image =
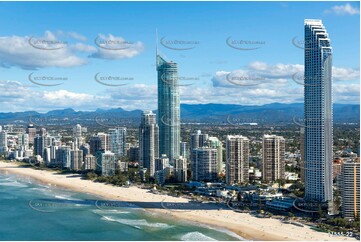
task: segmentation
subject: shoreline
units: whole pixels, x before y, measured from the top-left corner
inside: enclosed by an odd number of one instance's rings
[[[305,225],[305,227],[300,227],[290,224],[284,224],[278,220],[270,218],[257,218],[245,213],[236,213],[231,210],[221,209],[223,210],[202,210],[202,209],[183,211],[184,212],[157,208],[143,208],[147,211],[156,213],[158,215],[166,215],[168,218],[181,220],[186,223],[188,221],[194,224],[199,224],[199,226],[209,226],[212,228],[226,233],[230,231],[229,236],[232,233],[241,237],[245,240],[270,241],[282,241],[286,240],[291,241],[318,241],[355,240],[355,238],[343,237],[330,237],[328,233],[317,232]],[[94,182],[89,180],[84,180],[79,176],[75,174],[58,174],[54,171],[36,170],[30,167],[20,167],[18,163],[0,161],[0,171],[21,175],[33,178],[41,183],[53,186],[57,186],[77,192],[85,193],[101,197],[106,199],[130,202],[144,202],[155,203],[163,201],[168,202],[188,202],[189,200],[185,198],[149,193],[148,190],[132,186],[128,188],[115,186],[107,184]]]

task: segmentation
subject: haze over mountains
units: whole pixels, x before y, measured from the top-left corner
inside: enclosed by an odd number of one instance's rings
[[[214,104],[181,104],[181,122],[192,122],[229,124],[249,123],[270,124],[283,123],[285,124],[303,120],[303,103],[284,104],[280,103],[275,103],[258,106],[250,106],[230,104]],[[61,110],[53,110],[46,113],[40,113],[33,111],[6,113],[0,113],[0,124],[15,123],[27,123],[31,122],[40,126],[51,123],[56,124],[66,123],[70,124],[75,123],[93,123],[113,125],[118,124],[126,125],[126,123],[139,125],[138,124],[142,110],[136,110],[128,111],[121,108],[111,109],[107,110],[103,109],[98,109],[94,111],[76,111],[70,108]],[[360,117],[360,105],[356,104],[334,104],[334,123],[359,123]]]

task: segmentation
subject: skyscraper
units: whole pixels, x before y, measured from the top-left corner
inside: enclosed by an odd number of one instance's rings
[[[187,182],[187,159],[181,156],[179,158],[175,159],[174,166],[174,175],[177,181],[180,182]]]
[[[304,164],[305,172],[304,176],[305,184],[305,199],[320,202],[333,201],[332,190],[333,132],[332,84],[332,48],[330,45],[330,40],[325,28],[320,20],[316,20],[306,19],[304,23],[305,29],[305,46],[304,50],[305,58],[304,103],[305,136],[304,149]]]
[[[180,145],[180,155],[185,158],[189,161],[190,157],[190,147],[188,142],[182,142],[181,140]]]
[[[8,150],[7,141],[7,133],[4,129],[4,131],[0,131],[0,152],[6,152]]]
[[[192,150],[196,148],[203,147],[206,143],[209,137],[208,134],[205,134],[200,131],[202,130],[198,130],[193,134],[191,136],[191,143],[190,141],[191,150]]]
[[[282,136],[270,135],[264,135],[263,140],[263,145],[262,149],[263,153],[262,160],[263,167],[262,172],[262,177],[263,181],[268,182],[272,182],[284,178],[285,166],[285,161],[284,163],[285,155],[285,140]]]
[[[33,124],[29,124],[26,130],[26,132],[29,136],[29,143],[34,144],[34,140],[36,133],[36,129]]]
[[[205,142],[208,147],[217,149],[218,159],[218,172],[220,173],[224,171],[223,154],[223,145],[221,141],[216,137],[207,137],[209,138]]]
[[[110,176],[115,175],[116,171],[116,166],[115,157],[114,153],[113,153],[109,151],[102,152],[104,151],[98,151],[96,157],[96,161],[97,167],[96,169],[100,172],[102,176]]]
[[[77,125],[73,127],[73,137],[76,138],[81,138],[82,136],[82,128],[80,124],[77,124]]]
[[[227,155],[226,164],[226,182],[231,185],[235,184],[246,183],[249,181],[249,139],[243,136],[239,135],[227,135],[226,140],[226,157]]]
[[[101,142],[101,149],[102,149],[106,151],[110,151],[110,138],[109,134],[101,132],[100,132],[96,135],[100,138]]]
[[[140,168],[147,168],[147,172],[149,173],[149,176],[153,177],[155,172],[155,161],[159,156],[159,128],[156,122],[156,115],[151,111],[143,112],[139,129],[139,160]]]
[[[194,159],[191,164],[192,168],[192,179],[196,181],[213,181],[217,179],[218,172],[218,168],[217,149],[215,149],[207,147],[200,147],[202,148],[197,148],[192,151]]]
[[[157,45],[156,58],[156,62],[158,78],[158,111],[159,139],[159,154],[166,154],[171,161],[180,155],[180,100],[179,87],[178,68],[176,63],[172,62],[168,62],[161,57],[158,53],[158,47]]]
[[[121,158],[122,157],[126,156],[126,135],[127,131],[125,127],[116,127],[118,128],[110,129],[109,128],[110,146],[110,151],[114,153],[115,155],[115,159],[117,160]]]
[[[341,181],[342,206],[342,217],[349,219],[355,219],[360,212],[360,162],[346,161],[342,164]]]
[[[46,147],[45,140],[46,136],[44,136],[36,135],[34,138],[34,156],[39,155],[42,157],[43,157],[44,148]]]
[[[75,171],[82,170],[83,164],[83,151],[81,150],[71,150],[70,154],[71,156],[71,165],[70,169]]]
[[[90,154],[94,155],[95,156],[97,152],[97,151],[102,150],[102,141],[98,136],[95,136],[91,137],[89,141],[90,149]]]
[[[23,150],[27,150],[29,147],[29,135],[25,133],[23,133],[19,135],[18,140],[19,149]]]
[[[190,159],[191,163],[193,162],[195,158],[194,155],[195,154],[193,151],[194,149],[204,147],[202,146],[207,146],[206,141],[207,141],[209,137],[208,134],[205,134],[200,131],[202,130],[197,130],[191,135],[190,144]]]

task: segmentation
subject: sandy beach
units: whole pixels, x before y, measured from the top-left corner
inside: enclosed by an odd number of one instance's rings
[[[323,241],[346,240],[355,240],[354,238],[342,237],[331,237],[326,233],[316,232],[307,226],[301,227],[290,224],[285,224],[276,219],[268,218],[257,218],[245,213],[237,213],[231,210],[226,209],[218,210],[217,209],[177,210],[159,209],[149,208],[148,210],[155,213],[164,214],[171,219],[183,220],[212,226],[229,230],[248,240],[297,241]],[[130,202],[143,202],[156,203],[163,202],[188,202],[188,199],[151,193],[147,189],[142,189],[132,186],[128,188],[114,186],[82,179],[78,176],[72,174],[62,175],[57,174],[56,172],[20,167],[15,163],[0,162],[0,170],[6,172],[31,177],[43,183],[66,188],[75,191],[92,194],[103,197],[104,199],[125,201]]]

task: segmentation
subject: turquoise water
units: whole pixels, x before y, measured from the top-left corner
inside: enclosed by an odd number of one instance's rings
[[[94,205],[94,201],[100,198],[87,194],[78,193],[56,187],[43,185],[30,178],[0,172],[0,240],[186,240],[240,240],[241,238],[234,234],[182,221],[173,221],[138,207],[119,207],[114,206],[108,207]]]

